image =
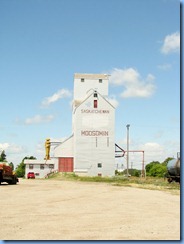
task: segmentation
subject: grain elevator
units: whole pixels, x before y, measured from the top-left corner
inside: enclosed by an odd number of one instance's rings
[[[109,76],[105,74],[74,74],[74,92],[72,118],[72,135],[65,141],[55,148],[54,154],[58,159],[58,167],[59,171],[71,172],[72,171],[79,175],[100,176],[114,176],[115,167],[115,144],[114,137],[115,109],[108,100],[108,88]]]

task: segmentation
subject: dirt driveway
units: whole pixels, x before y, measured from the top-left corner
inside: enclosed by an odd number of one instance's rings
[[[21,179],[19,185],[8,185],[4,184],[0,185],[0,220],[1,224],[0,231],[0,239],[3,240],[180,240],[180,196],[165,192],[154,190],[147,190],[135,188],[119,186],[114,186],[104,183],[90,183],[50,180],[26,180]]]

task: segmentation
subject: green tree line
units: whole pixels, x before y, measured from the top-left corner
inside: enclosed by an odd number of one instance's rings
[[[165,159],[164,162],[160,163],[159,161],[153,161],[146,165],[145,168],[146,174],[147,176],[156,177],[164,177],[167,172],[167,165],[169,161],[173,159],[174,158],[169,157]],[[133,176],[137,177],[141,176],[142,170],[134,169],[130,169],[128,170],[130,175]],[[118,172],[116,169],[115,174],[118,175],[126,175],[127,173],[127,169],[126,169],[122,172]]]

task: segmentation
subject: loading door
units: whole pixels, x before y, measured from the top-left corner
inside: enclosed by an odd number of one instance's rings
[[[73,157],[70,157],[66,158],[59,158],[59,168],[58,166],[59,172],[73,172]]]

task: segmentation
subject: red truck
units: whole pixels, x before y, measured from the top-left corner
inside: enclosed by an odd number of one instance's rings
[[[0,162],[0,185],[3,182],[7,182],[9,184],[17,184],[18,180],[19,181],[15,173],[13,172],[12,167],[3,162]]]

